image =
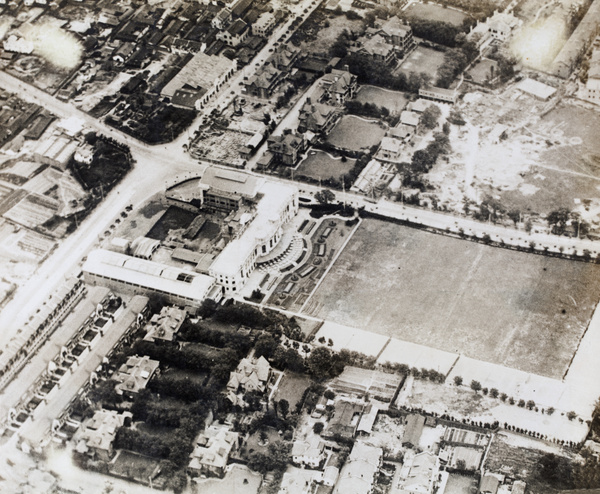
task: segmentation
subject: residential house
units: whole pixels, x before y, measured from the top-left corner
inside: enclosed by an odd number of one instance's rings
[[[313,103],[308,97],[305,103],[300,110],[299,117],[298,131],[303,133],[308,130],[312,132],[325,134],[329,133],[334,126],[337,119],[340,113],[338,108],[334,106],[322,103]]]
[[[397,50],[403,54],[405,54],[416,46],[413,36],[412,28],[396,16],[393,16],[384,23],[378,31],[378,33],[385,39],[387,43],[392,44]]]
[[[224,30],[219,32],[216,37],[220,40],[232,47],[236,47],[247,39],[250,33],[250,28],[244,21],[240,19],[236,19]]]
[[[402,445],[406,447],[416,448],[419,444],[425,422],[425,417],[419,414],[411,414],[407,416],[405,424],[405,430],[402,439]]]
[[[245,91],[248,95],[264,99],[270,98],[279,84],[288,76],[301,53],[299,49],[283,46],[277,52],[270,56],[262,67],[257,70],[255,74],[244,82]]]
[[[256,72],[254,75],[244,82],[244,87],[246,94],[263,99],[268,99],[272,96],[282,79],[282,73],[270,64],[266,64]]]
[[[399,139],[392,137],[385,136],[381,141],[379,149],[377,153],[377,159],[385,160],[390,161],[395,161],[399,159],[403,146],[403,142]]]
[[[267,360],[262,356],[257,359],[243,358],[237,368],[231,372],[229,381],[227,385],[228,391],[235,393],[239,392],[258,391],[265,392],[271,374],[271,367]]]
[[[153,360],[146,356],[141,357],[137,356],[131,356],[118,370],[112,377],[118,383],[115,387],[117,394],[131,397],[146,388],[147,384],[158,371],[159,361]]]
[[[412,126],[407,125],[400,123],[395,127],[388,130],[387,135],[396,139],[398,139],[404,143],[410,142],[413,137],[415,133],[416,128]]]
[[[325,459],[325,454],[324,445],[319,436],[314,435],[308,440],[297,440],[292,444],[292,462],[299,466],[317,469]]]
[[[78,453],[85,454],[96,460],[109,461],[114,456],[113,443],[119,427],[130,425],[133,415],[129,412],[118,413],[117,411],[112,411],[102,409],[95,412],[93,417],[86,422],[82,427],[82,431],[75,436],[76,450]]]
[[[73,156],[75,160],[80,163],[88,164],[88,165],[92,163],[94,155],[94,147],[88,144],[83,144],[76,149]]]
[[[401,111],[400,120],[400,124],[408,126],[418,129],[420,120],[420,116],[416,113],[408,110]]]
[[[216,29],[223,30],[228,26],[232,19],[232,13],[229,8],[225,7],[215,15],[211,22],[211,26]]]
[[[378,34],[372,37],[362,37],[357,42],[357,46],[352,49],[353,51],[367,55],[376,62],[389,66],[393,66],[396,62],[396,51],[393,45],[387,42],[381,35]]]
[[[228,430],[227,428],[210,426],[196,438],[193,451],[190,455],[191,460],[188,466],[188,472],[193,476],[198,476],[202,475],[209,476],[224,477],[227,463],[232,452],[236,451],[239,445],[239,434]]]
[[[275,14],[271,12],[263,12],[258,18],[252,25],[252,34],[255,36],[259,36],[264,38],[268,37],[275,26],[277,18]]]
[[[338,400],[335,404],[334,412],[326,428],[323,433],[323,437],[329,437],[340,436],[349,439],[354,438],[361,417],[365,408],[365,404],[361,402],[353,402],[342,400]]]
[[[187,316],[186,311],[173,306],[164,306],[159,314],[155,314],[145,326],[146,334],[143,340],[154,342],[173,342],[174,337],[181,327]]]
[[[307,150],[307,141],[304,135],[288,132],[282,135],[276,136],[270,136],[268,139],[268,149],[273,155],[275,160],[285,165],[291,166],[295,166],[298,162],[301,156]]]
[[[436,491],[439,482],[439,462],[436,456],[428,452],[423,452],[405,459],[401,472],[398,486],[400,491],[404,494],[431,494]]]
[[[358,86],[357,78],[347,70],[343,70],[333,69],[330,73],[326,74],[320,79],[320,83],[325,91],[325,98],[339,105],[344,105],[346,101],[352,99],[356,93]]]
[[[383,454],[383,450],[380,448],[373,447],[359,441],[355,443],[349,456],[348,459],[342,468],[337,482],[332,494],[369,494],[372,492],[376,476],[381,466]]]
[[[486,22],[488,31],[492,37],[501,41],[506,41],[510,36],[512,31],[520,25],[521,21],[511,13],[500,12],[496,11]]]

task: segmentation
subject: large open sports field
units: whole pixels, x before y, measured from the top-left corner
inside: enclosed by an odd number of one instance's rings
[[[324,319],[483,360],[560,379],[566,370],[600,296],[600,266],[496,248],[413,229],[382,221],[369,219],[362,223],[314,295],[310,307],[318,308],[312,314]]]

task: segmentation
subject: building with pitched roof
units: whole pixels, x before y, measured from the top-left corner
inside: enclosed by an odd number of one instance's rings
[[[343,70],[333,69],[331,72],[321,77],[320,82],[325,91],[325,98],[339,105],[343,105],[347,101],[354,97],[358,88],[357,77],[352,74],[347,70]]]
[[[75,450],[81,454],[85,454],[96,460],[110,461],[114,453],[113,445],[118,429],[123,426],[128,426],[131,422],[133,417],[130,412],[117,413],[117,411],[101,409],[95,412],[93,417],[83,424],[81,430],[75,435],[74,440],[76,444]]]
[[[398,484],[395,491],[404,494],[431,494],[435,491],[439,483],[439,462],[437,457],[431,453],[427,452],[422,452],[412,457],[406,458],[402,467]]]
[[[416,448],[419,444],[425,422],[425,417],[419,414],[411,414],[406,417],[405,428],[404,433],[402,439],[402,445],[407,446],[412,448]]]
[[[371,494],[374,485],[376,476],[382,464],[383,450],[380,448],[370,446],[358,440],[354,445],[348,459],[342,468],[337,482],[332,494]]]
[[[271,367],[267,360],[262,355],[259,359],[251,358],[246,358],[242,359],[237,368],[230,373],[230,378],[227,385],[227,390],[233,393],[253,391],[265,392],[271,373]]]
[[[219,32],[216,37],[228,45],[228,46],[235,47],[244,42],[249,36],[251,31],[250,26],[241,19],[236,19],[224,30]]]
[[[351,51],[367,55],[376,62],[390,66],[396,63],[396,51],[394,45],[388,43],[384,37],[379,34],[377,34],[371,37],[362,37],[357,42],[357,46],[351,48]]]
[[[206,476],[214,476],[222,478],[225,474],[225,468],[232,452],[236,451],[239,446],[239,433],[230,431],[223,427],[210,426],[197,437],[194,444],[194,449],[190,456],[190,462],[188,465],[188,471],[190,475],[195,476],[205,475]]]
[[[181,327],[187,316],[187,311],[175,307],[164,306],[159,314],[154,314],[145,326],[146,334],[143,340],[155,342],[157,341],[166,342],[172,342],[175,336]]]
[[[300,110],[299,117],[298,131],[303,133],[308,130],[312,132],[326,134],[330,132],[334,126],[340,114],[340,108],[323,103],[314,103],[308,97],[305,103]]]
[[[232,13],[230,9],[225,7],[217,13],[211,21],[211,25],[213,28],[221,30],[227,27],[231,21],[232,17]]]
[[[158,371],[159,361],[153,360],[146,356],[141,357],[137,356],[131,356],[118,370],[111,378],[117,382],[115,389],[117,394],[131,397],[146,388],[147,384]]]
[[[308,143],[304,135],[290,132],[275,136],[270,136],[267,141],[268,143],[268,150],[273,154],[275,161],[288,166],[295,166],[298,162],[302,154],[306,151]]]
[[[317,469],[325,459],[325,445],[318,435],[313,435],[310,439],[298,440],[294,441],[291,452],[293,464],[294,463],[299,466]]]
[[[301,53],[297,48],[283,45],[276,52],[269,57],[263,66],[259,68],[253,76],[244,81],[244,89],[248,95],[264,99],[270,98],[279,84],[286,79],[295,64],[299,58]]]

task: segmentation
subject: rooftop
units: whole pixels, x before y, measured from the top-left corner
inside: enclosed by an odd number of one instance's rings
[[[149,289],[201,301],[205,298],[214,283],[214,278],[192,271],[168,266],[155,262],[136,258],[115,252],[99,249],[91,252],[83,266],[83,271],[96,275],[102,276],[129,283],[134,283]]]
[[[162,90],[162,94],[166,96],[172,97],[178,89],[188,86],[189,88],[198,89],[202,88],[206,90],[213,87],[216,81],[235,66],[235,61],[232,61],[225,57],[218,55],[208,55],[199,51]]]

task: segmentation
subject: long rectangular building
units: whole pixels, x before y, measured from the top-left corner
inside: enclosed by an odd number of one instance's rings
[[[105,286],[117,292],[132,294],[157,294],[162,296],[171,304],[183,306],[199,307],[204,299],[211,296],[216,283],[213,277],[205,275],[189,270],[169,266],[155,262],[136,258],[115,252],[99,249],[90,253],[83,267],[84,279],[88,284]]]

